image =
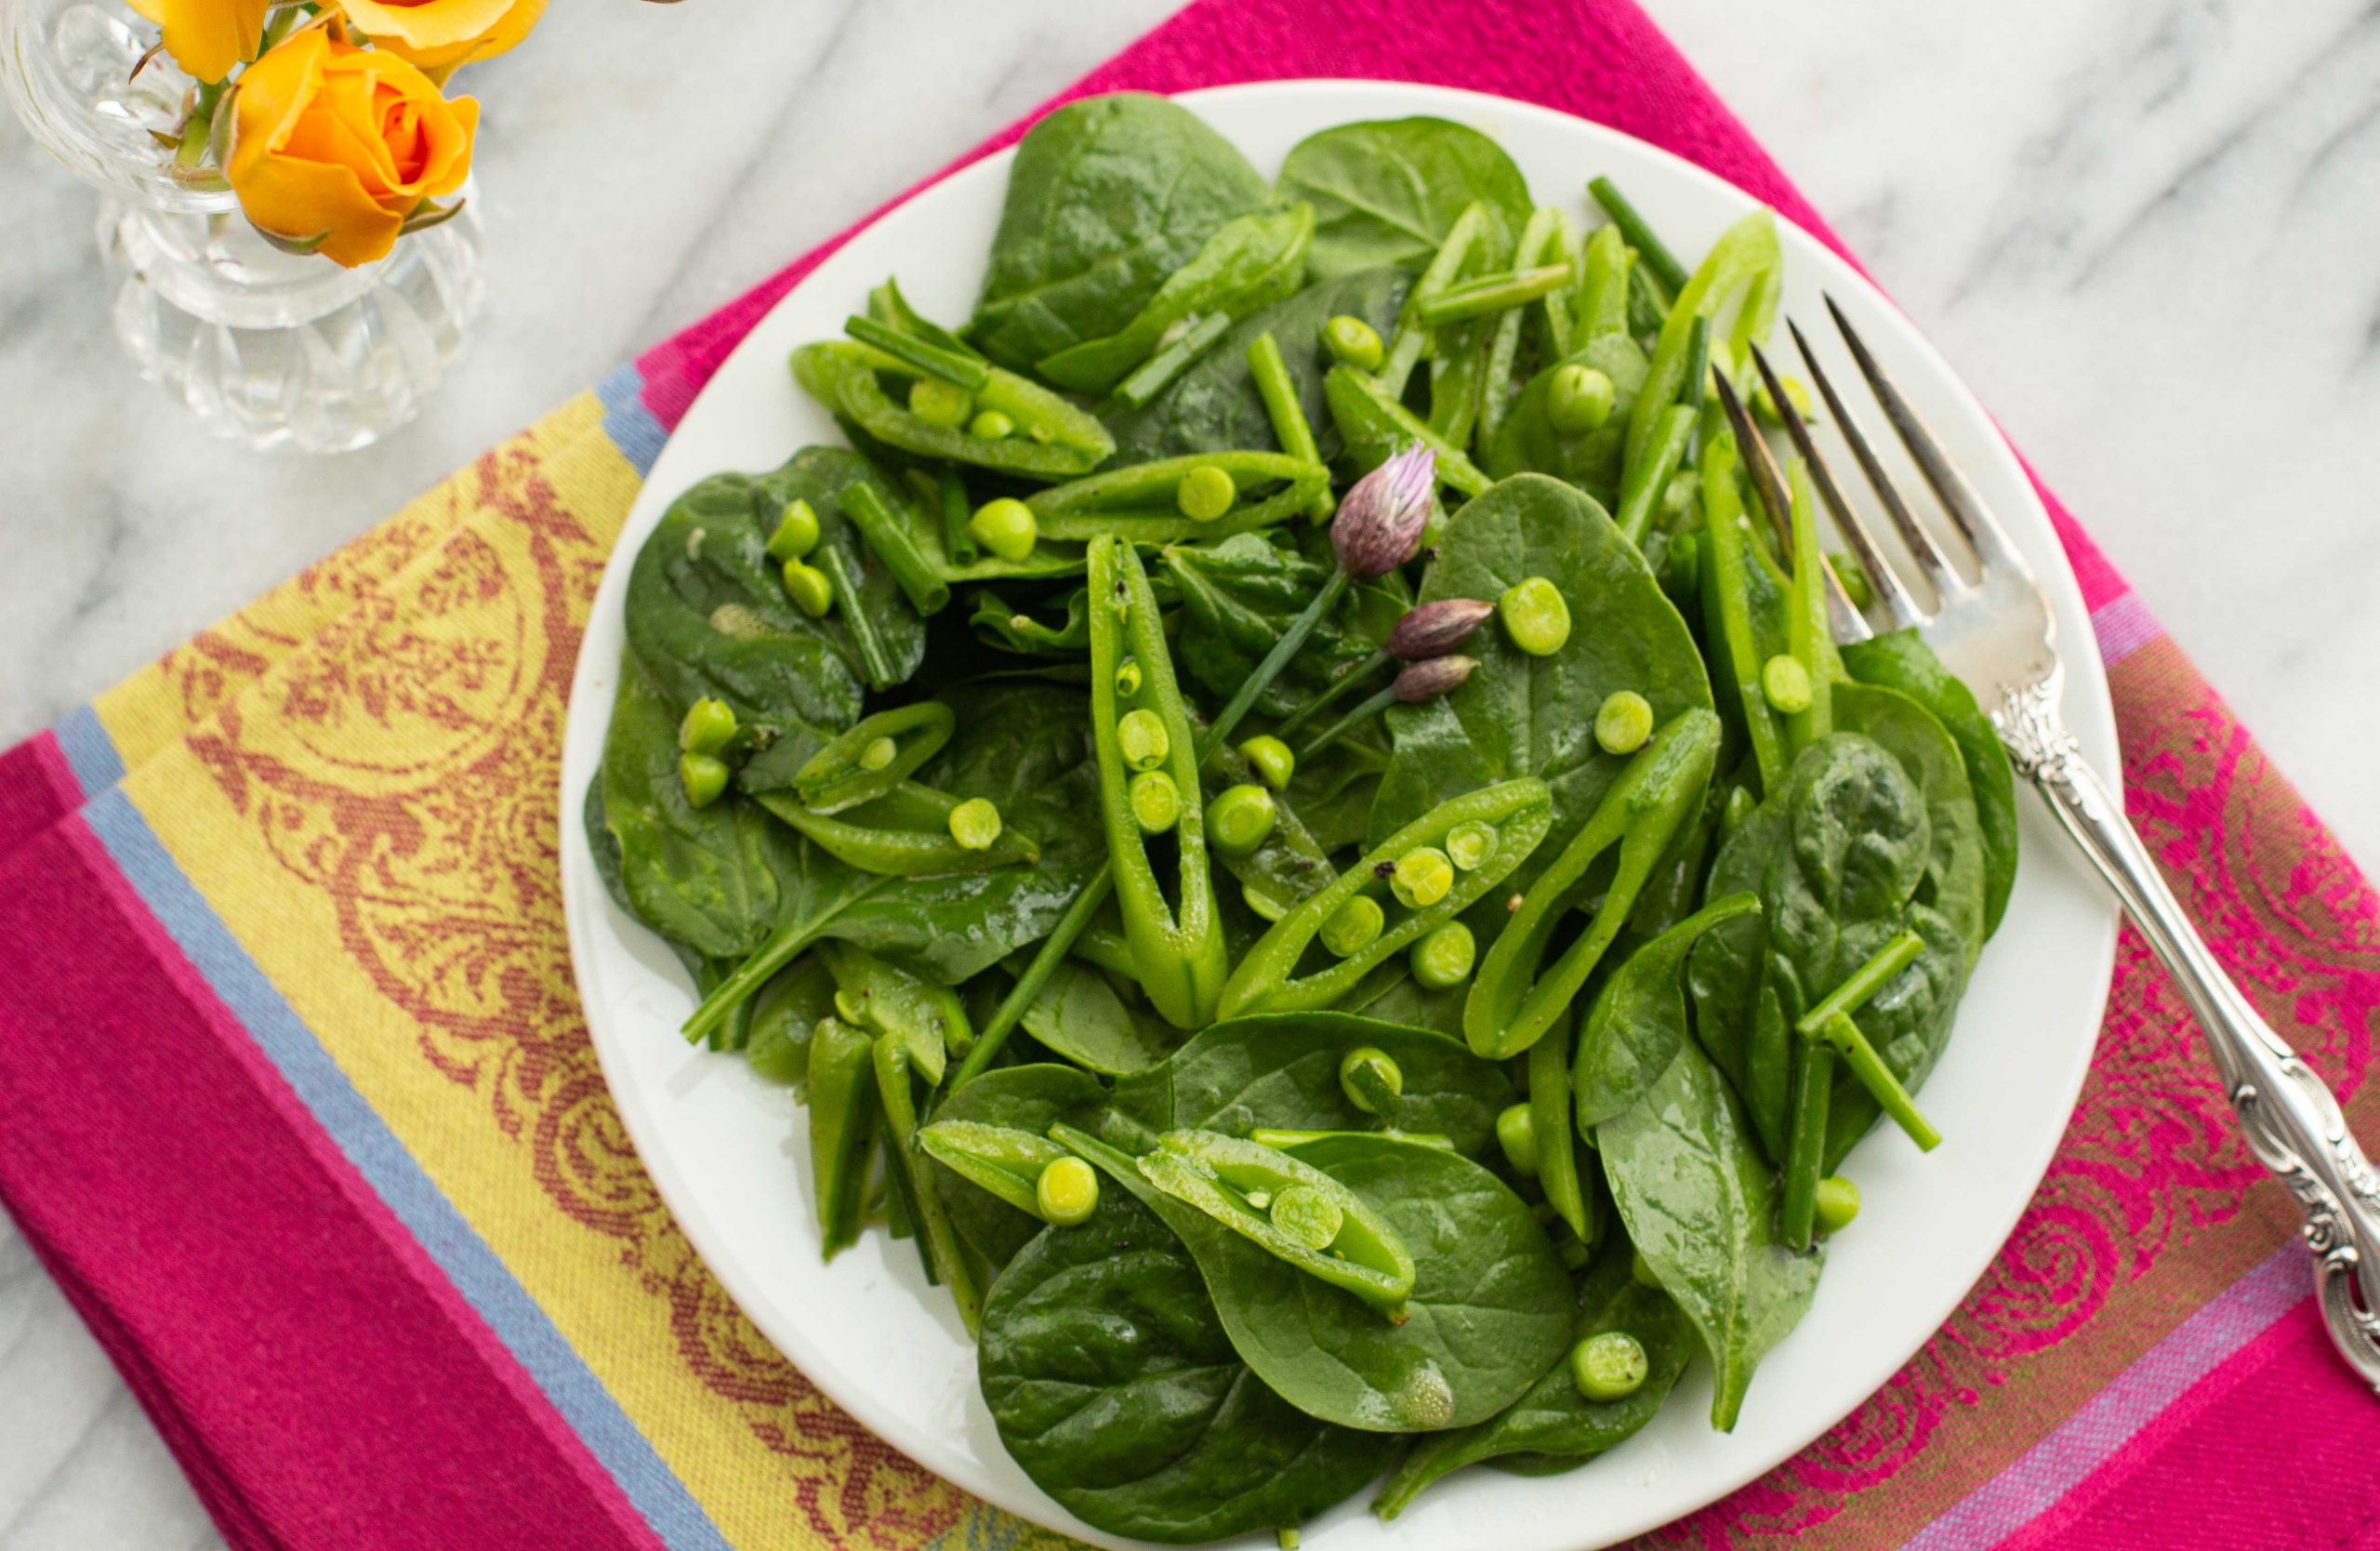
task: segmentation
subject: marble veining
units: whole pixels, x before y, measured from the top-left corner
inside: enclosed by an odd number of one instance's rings
[[[2023,0],[1958,9],[1872,0],[1752,7],[1726,0],[1651,0],[1654,13],[1948,355],[2360,856],[2380,859],[2380,736],[2369,712],[2380,647],[2380,525],[2367,517],[2380,471],[2380,11],[2346,0],[2253,6],[2222,0]],[[473,75],[487,111],[481,165],[490,257],[490,316],[477,345],[422,420],[386,445],[335,462],[258,457],[220,446],[124,366],[89,258],[93,199],[0,117],[0,744],[20,737],[360,530],[440,474],[869,209],[1094,64],[1171,8],[1169,0],[825,1],[799,6],[557,6],[533,45]],[[156,1435],[20,1235],[0,1222],[0,1551],[173,1551],[221,1544]]]

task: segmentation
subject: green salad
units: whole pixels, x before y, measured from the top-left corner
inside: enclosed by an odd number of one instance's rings
[[[1297,1525],[1368,1486],[1382,1517],[1474,1464],[1540,1475],[1578,1467],[1641,1429],[1694,1362],[1713,1372],[1712,1427],[1732,1428],[1758,1362],[1799,1320],[1859,1199],[1843,1160],[1886,1116],[1920,1147],[1937,1140],[1917,1102],[2016,865],[2010,768],[1974,698],[1910,632],[1837,648],[1825,579],[1863,597],[1858,566],[1825,551],[1802,470],[1779,512],[1763,507],[1712,386],[1724,376],[1769,420],[1807,410],[1755,393],[1747,354],[1777,313],[1782,258],[1770,215],[1742,219],[1689,270],[1609,183],[1544,205],[1491,139],[1437,118],[1351,124],[1311,136],[1270,179],[1190,112],[1153,96],[1110,96],[1051,113],[1021,143],[975,314],[960,325],[923,318],[888,278],[840,336],[796,351],[790,371],[845,433],[764,473],[718,473],[680,496],[632,563],[619,693],[584,820],[612,895],[679,952],[702,999],[684,1033],[801,1094],[823,1253],[873,1229],[908,1240],[978,1340],[981,1393],[1012,1457],[1058,1504],[1113,1534],[1186,1544]]]

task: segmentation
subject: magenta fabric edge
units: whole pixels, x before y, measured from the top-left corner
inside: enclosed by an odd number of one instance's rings
[[[2155,1432],[2158,1418],[2185,1393],[2309,1298],[2303,1248],[2294,1241],[2284,1244],[2133,1360],[2114,1380],[2030,1449],[1936,1518],[1905,1544],[1904,1551],[1962,1551],[2012,1535],[2055,1506],[2070,1491]]]
[[[271,1106],[286,1120],[291,1136],[336,1183],[341,1195],[416,1282],[422,1286],[451,1326],[587,1486],[630,1541],[661,1550],[668,1544],[629,1499],[626,1491],[435,1261],[420,1239],[398,1219],[260,1048],[256,1037],[159,919],[85,812],[62,820],[61,837],[86,865],[134,935],[145,944],[152,959],[208,1023]],[[111,1345],[95,1324],[121,1367],[122,1334]]]
[[[60,805],[61,814],[70,813],[86,800],[86,793],[60,746],[54,730],[45,729],[25,741],[33,764],[42,775]]]

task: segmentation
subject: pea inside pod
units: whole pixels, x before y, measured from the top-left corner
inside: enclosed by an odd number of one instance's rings
[[[776,791],[753,794],[754,802],[851,867],[881,876],[914,877],[984,870],[1038,862],[1039,849],[1034,838],[1005,825],[988,845],[974,849],[962,844],[951,830],[951,817],[962,805],[961,800],[942,790],[905,781],[889,792],[832,815],[819,814],[800,803],[791,793]]]
[[[818,814],[832,815],[892,792],[946,744],[956,728],[955,712],[944,702],[929,700],[867,716],[826,745],[796,772],[793,789],[804,806]]]
[[[1026,499],[1043,538],[1086,540],[1104,536],[1127,537],[1139,544],[1166,544],[1189,539],[1215,539],[1278,524],[1308,509],[1317,495],[1329,489],[1329,474],[1324,466],[1276,451],[1233,450],[1167,458],[1108,471],[1035,493]]]

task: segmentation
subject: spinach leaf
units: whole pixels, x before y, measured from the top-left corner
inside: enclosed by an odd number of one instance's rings
[[[615,896],[642,922],[681,947],[705,958],[738,958],[757,948],[774,924],[780,904],[779,873],[790,867],[792,853],[782,829],[749,803],[733,797],[699,809],[687,799],[678,770],[678,712],[631,655],[624,655],[617,695],[606,736],[602,764],[588,801],[589,840]]]
[[[1054,1054],[1092,1072],[1113,1076],[1141,1072],[1162,1063],[1180,1042],[1179,1031],[1149,1007],[1136,989],[1128,997],[1097,968],[1072,959],[1061,962],[1021,1018],[1023,1028]]]
[[[1385,337],[1392,331],[1410,278],[1396,270],[1376,268],[1319,284],[1245,317],[1168,389],[1138,410],[1112,409],[1103,418],[1116,444],[1113,465],[1123,466],[1222,449],[1263,449],[1276,445],[1271,418],[1254,384],[1246,356],[1248,346],[1265,331],[1275,335],[1307,419],[1319,438],[1329,436],[1331,423],[1322,384],[1329,365],[1320,341],[1322,326],[1336,314],[1361,316]],[[1335,454],[1335,445],[1326,441],[1320,449],[1326,459]]]
[[[1483,202],[1497,219],[1501,245],[1509,249],[1534,209],[1523,174],[1494,140],[1474,128],[1429,116],[1336,126],[1309,137],[1289,152],[1278,181],[1282,198],[1309,200],[1318,218],[1308,262],[1313,274],[1325,279],[1383,264],[1418,272],[1436,254],[1457,217],[1474,201]]]
[[[1272,203],[1264,179],[1229,142],[1190,112],[1161,97],[1118,93],[1078,100],[1048,114],[1026,134],[1019,147],[970,337],[990,357],[1021,371],[1081,342],[1118,334],[1224,222]]]
[[[1814,1295],[1823,1253],[1796,1253],[1778,1241],[1776,1228],[1777,1180],[1753,1146],[1741,1107],[1718,1071],[1698,1048],[1687,1045],[1638,1103],[1595,1128],[1598,1152],[1630,1240],[1697,1329],[1716,1372],[1712,1425],[1732,1431],[1756,1363],[1797,1323]]]
[[[1688,1016],[1680,982],[1686,961],[1702,934],[1722,922],[1758,910],[1757,895],[1740,893],[1721,897],[1644,945],[1612,974],[1595,997],[1576,1053],[1572,1077],[1577,1122],[1582,1133],[1636,1104],[1666,1070],[1688,1039]]]
[[[854,606],[874,624],[901,679],[914,672],[924,654],[925,624],[840,511],[840,492],[856,481],[869,481],[891,504],[903,499],[895,487],[848,449],[806,447],[777,471],[758,476],[726,472],[704,480],[675,500],[638,553],[630,575],[626,611],[628,645],[661,691],[680,712],[706,695],[724,700],[747,725],[813,746],[857,721],[863,703],[859,656],[842,618]],[[813,621],[793,604],[765,548],[786,506],[797,497],[810,502],[821,524],[821,547],[831,546],[863,582],[858,600],[840,600],[838,614]]]
[[[1324,584],[1332,563],[1278,546],[1261,533],[1242,533],[1212,545],[1171,545],[1162,557],[1183,603],[1183,626],[1175,643],[1177,662],[1210,694],[1226,700],[1252,672]],[[1404,609],[1403,586],[1386,578],[1350,587],[1333,613],[1316,625],[1304,646],[1254,706],[1258,713],[1276,718],[1288,715],[1342,671],[1368,658],[1381,646]]]
[[[1339,1080],[1339,1064],[1347,1052],[1366,1046],[1381,1048],[1397,1062],[1405,1079],[1394,1122],[1407,1132],[1446,1134],[1460,1153],[1479,1157],[1494,1147],[1494,1120],[1514,1099],[1513,1087],[1499,1066],[1475,1056],[1461,1043],[1440,1034],[1335,1012],[1256,1015],[1217,1023],[1197,1034],[1160,1066],[1117,1081],[1116,1107],[1153,1131],[1208,1130],[1243,1137],[1257,1126],[1303,1130],[1370,1130],[1383,1121],[1352,1104]]]
[[[1763,913],[1725,922],[1705,935],[1687,961],[1697,1038],[1740,1094],[1757,1137],[1773,1160],[1786,1156],[1794,1020],[1903,929],[1915,929],[1927,944],[1921,957],[1854,1016],[1894,1075],[1915,1092],[1938,1055],[1964,985],[1965,942],[1953,925],[1916,897],[1933,856],[1926,801],[1897,759],[1870,738],[1841,732],[1810,744],[1795,761],[1782,788],[1739,825],[1720,848],[1708,887],[1713,896],[1749,890],[1762,897]],[[1830,1095],[1828,1165],[1831,1169],[1880,1114],[1865,1089],[1843,1070]]]
[[[1076,1516],[1110,1533],[1171,1544],[1197,1543],[1298,1523],[1349,1495],[1376,1475],[1381,1462],[1377,1438],[1306,1416],[1268,1388],[1236,1355],[1188,1253],[1164,1223],[1117,1191],[1108,1191],[1090,1221],[1077,1228],[1048,1228],[1025,1248],[994,1284],[985,1308],[978,1366],[982,1391],[1006,1449],[1036,1483]]]
[[[1832,714],[1835,729],[1867,736],[1893,755],[1917,786],[1928,808],[1930,845],[1927,874],[1918,895],[1958,930],[1966,944],[1965,967],[1971,973],[1985,940],[1986,865],[1976,802],[1962,754],[1939,722],[1911,697],[1889,689],[1851,683],[1836,685]]]
[[[1172,273],[1130,325],[1115,335],[1077,344],[1038,363],[1041,375],[1055,384],[1087,393],[1104,393],[1152,354],[1176,324],[1220,312],[1236,320],[1295,293],[1302,286],[1315,220],[1312,205],[1301,205],[1240,216],[1226,222],[1210,237],[1190,262]]]
[[[1571,1374],[1567,1354],[1506,1411],[1474,1427],[1435,1434],[1418,1444],[1385,1482],[1371,1507],[1382,1519],[1395,1518],[1428,1486],[1462,1467],[1489,1460],[1527,1454],[1535,1462],[1570,1464],[1606,1451],[1641,1430],[1663,1404],[1698,1347],[1694,1329],[1676,1304],[1663,1292],[1638,1285],[1631,1273],[1632,1247],[1618,1240],[1595,1258],[1580,1288],[1573,1342],[1610,1331],[1634,1336],[1646,1353],[1648,1370],[1642,1386],[1621,1400],[1598,1402],[1583,1399]]]
[[[1447,598],[1492,599],[1529,577],[1549,577],[1566,597],[1578,625],[1561,649],[1547,657],[1523,653],[1491,621],[1465,644],[1481,665],[1459,689],[1438,700],[1387,712],[1396,749],[1368,822],[1375,843],[1432,807],[1473,789],[1525,775],[1543,778],[1554,792],[1554,824],[1538,855],[1554,857],[1628,762],[1601,750],[1593,735],[1595,714],[1608,695],[1629,689],[1649,700],[1657,726],[1693,708],[1711,709],[1711,688],[1692,636],[1639,553],[1592,498],[1550,476],[1523,473],[1501,482],[1462,508],[1449,524],[1418,597],[1424,603]]]
[[[1058,1064],[1032,1064],[991,1069],[949,1092],[933,1109],[932,1120],[959,1120],[1010,1128],[1042,1136],[1057,1121],[1094,1126],[1107,1098],[1103,1084],[1087,1073]],[[926,1173],[959,1235],[996,1269],[1007,1264],[1044,1226],[1040,1219],[1018,1210],[936,1160],[929,1160]]]
[[[2017,866],[2017,823],[2012,771],[1996,732],[1969,688],[1942,664],[1913,629],[1892,632],[1841,649],[1844,665],[1858,682],[1900,691],[1931,712],[1958,746],[1966,768],[1976,805],[1984,856],[1985,892],[1983,929],[1987,937],[1995,931],[2005,910]]]

